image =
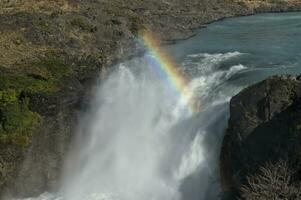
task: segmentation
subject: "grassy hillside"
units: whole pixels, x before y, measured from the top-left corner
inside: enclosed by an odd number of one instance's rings
[[[192,36],[194,29],[204,24],[227,17],[252,14],[256,12],[296,10],[301,9],[301,2],[297,0],[194,0],[187,1],[177,0],[125,0],[87,0],[83,1],[71,0],[0,0],[0,147],[0,194],[7,188],[20,188],[20,195],[38,193],[46,188],[52,187],[52,181],[57,179],[59,169],[70,135],[73,121],[72,116],[84,97],[87,89],[93,79],[104,76],[109,66],[116,61],[135,55],[140,52],[135,47],[135,39],[140,29],[147,29],[154,32],[166,43]],[[19,173],[25,156],[30,153],[32,161],[23,172]],[[37,178],[28,180],[26,174],[31,173],[34,168]],[[20,183],[30,181],[30,184],[15,186]],[[14,181],[21,176],[21,181]]]

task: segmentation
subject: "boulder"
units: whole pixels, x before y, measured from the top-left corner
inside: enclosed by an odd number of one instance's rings
[[[239,191],[242,185],[246,183],[246,177],[259,173],[259,168],[270,162],[276,162],[280,160],[287,160],[294,169],[301,170],[300,162],[301,148],[301,77],[285,76],[275,76],[254,85],[244,90],[232,98],[230,104],[230,116],[228,128],[223,141],[220,158],[221,182],[223,192],[232,198],[239,196]],[[300,177],[295,178],[300,180]]]

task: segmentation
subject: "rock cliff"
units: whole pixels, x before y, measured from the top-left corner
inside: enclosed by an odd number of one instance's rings
[[[76,115],[89,96],[89,90],[95,79],[104,77],[114,63],[140,53],[140,49],[136,47],[135,40],[140,29],[150,29],[158,34],[164,44],[179,39],[184,39],[193,35],[193,30],[201,25],[227,17],[253,14],[259,12],[275,12],[301,10],[301,4],[300,0],[251,0],[192,0],[188,1],[176,0],[149,1],[131,0],[0,0],[0,148],[0,194],[19,196],[29,196],[36,195],[47,190],[54,190],[58,179],[62,162],[72,136],[72,129],[76,123]]]
[[[288,162],[290,168],[295,172],[294,181],[300,181],[301,159],[300,161],[301,149],[301,77],[285,76],[276,76],[254,85],[244,90],[236,96],[232,98],[230,105],[230,115],[229,126],[222,145],[220,166],[222,183],[222,189],[231,195],[231,199],[233,199],[233,194],[237,196],[242,185],[246,183],[246,177],[254,175],[259,173],[260,169],[268,163],[275,163],[284,160]]]

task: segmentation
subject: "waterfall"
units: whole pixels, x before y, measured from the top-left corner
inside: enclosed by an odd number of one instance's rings
[[[73,172],[66,178],[62,193],[65,199],[79,200],[86,199],[105,199],[136,200],[140,199],[159,200],[176,200],[181,198],[179,191],[180,181],[190,174],[195,170],[188,166],[178,169],[183,153],[178,151],[180,149],[192,151],[200,151],[199,140],[194,141],[193,148],[188,149],[187,141],[180,142],[184,138],[175,138],[175,133],[171,128],[183,119],[181,113],[174,112],[177,108],[177,99],[170,95],[168,89],[159,82],[149,69],[138,69],[133,66],[127,66],[122,63],[103,85],[98,90],[91,109],[80,128],[78,142],[80,151],[75,151],[76,159],[70,162],[69,166],[77,166]],[[190,165],[201,161],[188,158]],[[198,156],[202,152],[192,152]]]
[[[209,54],[189,55],[182,64],[183,69],[188,75],[193,68],[195,70],[188,87],[196,94],[201,102],[202,111],[194,115],[188,115],[180,108],[179,97],[171,94],[169,87],[157,77],[144,57],[135,59],[119,64],[106,81],[97,86],[90,109],[82,114],[78,127],[76,140],[73,145],[63,175],[61,188],[58,194],[44,194],[37,199],[58,200],[177,200],[185,199],[194,200],[217,199],[219,193],[218,168],[218,151],[223,132],[225,128],[228,115],[228,102],[235,89],[230,89],[226,87],[218,89],[220,85],[235,74],[245,69],[243,65],[236,65],[224,70],[219,69],[219,65],[224,61],[241,55],[237,52],[225,54]]]
[[[251,84],[262,80],[271,75],[284,74],[300,74],[300,44],[295,41],[300,41],[300,13],[285,13],[283,14],[268,14],[229,19],[214,23],[203,29],[193,38],[166,47],[170,56],[176,59],[176,63],[190,78],[189,87],[200,102],[200,112],[193,115],[186,115],[180,106],[178,96],[171,92],[166,83],[158,78],[147,62],[148,55],[119,64],[105,81],[96,86],[91,107],[84,113],[80,117],[76,138],[70,154],[65,162],[65,169],[62,175],[62,182],[57,193],[45,193],[38,197],[26,200],[112,200],[218,200],[220,192],[218,166],[220,145],[226,128],[229,115],[229,99],[243,88]],[[149,50],[154,50],[153,46],[156,42],[147,37],[142,38]]]

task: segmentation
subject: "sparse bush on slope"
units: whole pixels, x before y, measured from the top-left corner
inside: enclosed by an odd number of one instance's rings
[[[260,169],[260,172],[255,175],[247,177],[247,184],[241,187],[241,191],[242,199],[247,200],[294,200],[301,199],[301,186],[300,182],[294,182],[294,176],[295,172],[290,169],[286,161],[280,161],[274,164],[269,163]]]

